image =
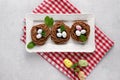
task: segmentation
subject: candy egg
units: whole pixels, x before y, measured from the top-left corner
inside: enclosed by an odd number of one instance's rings
[[[57,30],[60,34],[61,30],[61,29],[57,29]]]
[[[88,66],[88,64],[87,60],[79,60],[79,62],[78,63],[80,67],[84,67]]]
[[[85,34],[86,32],[87,31],[83,29],[82,31],[81,29],[81,34]]]
[[[62,37],[65,38],[67,37],[67,34],[64,30],[62,33]]]
[[[43,36],[41,34],[37,34],[36,37],[38,39],[39,39]]]
[[[77,30],[81,30],[83,28],[79,25],[77,25],[76,28]]]
[[[78,74],[79,79],[81,80],[85,80],[85,75],[83,71],[80,71]]]
[[[63,62],[66,67],[69,68],[73,65],[73,62],[66,58],[66,60],[65,58]]]
[[[76,30],[75,34],[78,36],[82,35],[80,34],[82,33],[78,30]]]
[[[61,33],[57,33],[57,37],[62,37],[62,34]]]
[[[38,29],[37,33],[39,34],[42,33],[42,29]]]

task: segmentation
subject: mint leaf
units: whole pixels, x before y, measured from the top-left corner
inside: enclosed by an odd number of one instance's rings
[[[78,65],[78,63],[76,63],[72,65],[71,68],[76,68]]]
[[[88,38],[84,35],[80,35],[80,38],[82,42],[85,42],[87,39]]]
[[[28,43],[27,47],[28,49],[32,49],[35,45],[35,43],[33,43],[32,41]]]
[[[53,26],[54,21],[52,17],[51,19],[50,17],[49,24],[50,27]]]
[[[44,38],[46,35],[45,31],[41,31],[43,32],[41,33]]]
[[[61,32],[65,31],[65,29],[64,25],[62,25],[60,26]]]
[[[48,25],[49,25],[49,16],[46,16],[44,20],[45,24]]]
[[[53,18],[51,18],[48,16],[46,16],[44,20],[44,22],[48,27],[52,27],[54,22]]]

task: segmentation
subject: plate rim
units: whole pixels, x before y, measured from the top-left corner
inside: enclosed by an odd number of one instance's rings
[[[27,27],[27,24],[31,20],[31,24],[33,22],[34,19],[33,19],[33,16],[41,16],[42,15],[42,16],[44,15],[44,16],[47,16],[48,15],[48,16],[51,16],[52,15],[53,16],[53,15],[56,15],[56,16],[59,15],[60,16],[61,15],[62,16],[62,15],[73,16],[75,15],[76,16],[77,15],[77,16],[87,15],[87,16],[91,16],[93,18],[94,25],[95,25],[95,16],[93,14],[41,14],[39,13],[39,14],[28,13],[28,14],[26,14],[25,19],[26,19],[26,27]],[[91,53],[91,52],[94,52],[96,47],[95,45],[95,26],[93,27],[94,29],[93,35],[94,35],[94,41],[93,42],[94,42],[94,46],[93,46],[93,49],[91,51],[79,51],[79,52],[86,52],[86,53]],[[27,28],[26,28],[26,45],[25,45],[26,51],[30,53],[35,53],[39,51],[31,51],[27,48]],[[42,51],[42,52],[49,52],[49,51]],[[31,19],[31,16],[32,16],[32,19]],[[76,51],[73,51],[73,52],[76,52]],[[63,51],[66,52],[66,51]],[[60,52],[58,51],[58,52]],[[67,51],[68,52],[68,51]],[[70,51],[71,52],[71,51]],[[77,52],[78,52],[78,51]]]

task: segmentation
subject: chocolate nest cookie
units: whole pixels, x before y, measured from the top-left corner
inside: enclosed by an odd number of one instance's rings
[[[50,29],[44,24],[38,24],[40,25],[33,26],[31,30],[31,37],[33,42],[37,45],[41,45],[45,44],[45,43],[47,40],[50,34]]]
[[[74,22],[71,28],[71,37],[75,40],[79,42],[86,42],[88,39],[90,32],[90,26],[84,22],[82,21],[78,21]]]
[[[57,44],[63,44],[67,42],[70,38],[70,28],[62,22],[60,21],[58,22],[56,22],[53,26],[51,32],[51,40],[52,40]]]

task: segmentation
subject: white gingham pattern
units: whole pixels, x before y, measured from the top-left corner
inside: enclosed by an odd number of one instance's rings
[[[90,73],[100,61],[110,49],[113,46],[114,42],[107,37],[99,28],[95,26],[95,34],[96,50],[92,53],[82,53],[78,52],[80,53],[69,52],[63,53],[65,52],[58,52],[52,53],[54,52],[46,53],[42,53],[38,52],[38,54],[44,58],[46,60],[52,65],[64,74],[68,76],[70,79],[75,80],[79,80],[78,76],[76,75],[78,74],[74,74],[73,70],[71,70],[67,68],[63,65],[63,60],[66,58],[68,58],[75,63],[76,62],[81,59],[85,59],[89,62],[89,66],[85,68],[81,68],[82,71],[84,71],[86,76],[88,76]],[[61,13],[65,14],[68,13],[66,14],[70,13],[68,14],[75,13],[80,13],[80,11],[76,8],[67,0],[46,0],[44,1],[33,10],[33,13]],[[26,26],[24,26],[23,30],[24,34],[21,39],[25,44],[26,38]]]

